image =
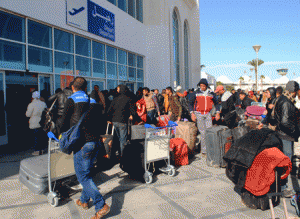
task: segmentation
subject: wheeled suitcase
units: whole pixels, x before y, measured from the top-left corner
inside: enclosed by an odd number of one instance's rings
[[[207,159],[206,157],[207,165],[210,166],[219,168],[221,167],[225,167],[226,165],[225,160],[224,162],[223,157],[230,148],[232,144],[232,130],[230,129],[226,126],[213,126],[212,128],[206,129],[205,134],[205,139],[207,151]]]
[[[179,121],[176,130],[175,138],[182,138],[187,144],[191,152],[192,150],[193,152],[196,143],[197,137],[197,132],[198,130],[194,122],[183,121]]]
[[[29,190],[36,194],[46,194],[48,191],[48,156],[47,154],[39,156],[30,158],[21,161],[20,165],[19,178],[20,182],[24,184]]]
[[[188,165],[189,164],[188,151],[188,146],[186,142],[181,138],[174,138],[170,140],[170,150],[172,155],[172,159],[171,159],[177,167],[180,166]]]
[[[111,134],[108,134],[109,124],[107,124],[106,134],[105,135],[101,135],[105,150],[106,154],[105,157],[109,159],[111,158],[112,147],[113,143],[114,131],[114,127],[112,124],[112,130]]]

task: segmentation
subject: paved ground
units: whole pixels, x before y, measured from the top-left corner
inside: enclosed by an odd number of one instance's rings
[[[270,211],[252,210],[242,205],[240,201],[240,197],[233,191],[233,184],[227,179],[224,169],[219,169],[207,167],[205,161],[202,156],[196,155],[194,159],[189,166],[180,167],[174,177],[170,177],[162,173],[154,178],[154,183],[148,185],[135,181],[129,179],[126,173],[122,172],[118,165],[108,171],[95,175],[95,180],[99,186],[100,191],[104,196],[107,202],[111,207],[111,211],[106,218],[206,218],[271,218]],[[56,208],[52,208],[47,202],[46,196],[42,195],[35,195],[19,182],[18,178],[19,164],[20,160],[30,156],[30,151],[1,157],[0,158],[0,218],[10,219],[49,218],[57,218],[61,219],[66,218],[82,219],[89,218],[94,214],[94,207],[90,206],[89,210],[83,210],[75,205],[75,200],[80,197],[80,193],[75,193],[68,199],[64,201]],[[277,218],[284,218],[283,211],[283,203],[274,209]],[[288,200],[287,204],[290,217],[296,217],[294,208],[290,205]],[[298,180],[293,179],[296,188]]]

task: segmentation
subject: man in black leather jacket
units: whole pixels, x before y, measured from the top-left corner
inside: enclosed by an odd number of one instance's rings
[[[245,109],[244,110],[249,106],[251,106],[251,103],[254,101],[251,99],[247,96],[246,97],[246,93],[242,92],[239,94],[239,97],[241,101],[241,109]]]
[[[296,93],[299,89],[299,84],[294,81],[289,81],[286,86],[286,90],[285,90],[284,94],[278,97],[274,107],[275,107],[274,119],[276,120],[276,131],[281,139],[283,143],[283,153],[287,156],[292,160],[293,152],[293,143],[298,140],[300,134],[296,114],[297,110],[294,104],[294,100]],[[282,185],[282,191],[285,191],[287,189],[287,185]]]
[[[59,136],[61,133],[60,128],[62,125],[62,117],[64,110],[66,106],[66,103],[68,99],[73,93],[71,87],[73,84],[73,82],[70,82],[69,87],[67,87],[63,90],[62,91],[51,96],[48,100],[49,102],[53,102],[57,97],[56,103],[55,104],[57,109],[56,111],[57,113],[55,121],[56,127],[57,136]]]

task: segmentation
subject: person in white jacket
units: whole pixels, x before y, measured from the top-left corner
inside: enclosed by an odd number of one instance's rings
[[[40,100],[40,94],[38,91],[34,91],[32,95],[33,100],[32,101],[28,106],[26,113],[26,117],[30,117],[29,124],[29,128],[31,129],[33,133],[34,143],[34,147],[35,151],[32,155],[41,155],[44,148],[42,140],[44,134],[40,124],[42,114],[45,108],[47,108],[46,103]]]

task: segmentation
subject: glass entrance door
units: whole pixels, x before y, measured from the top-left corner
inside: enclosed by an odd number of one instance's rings
[[[5,103],[6,103],[5,99],[6,95],[5,82],[5,72],[1,72],[0,70],[0,145],[4,145],[8,143],[7,132],[7,125],[5,107]]]
[[[54,93],[53,90],[53,80],[50,79],[53,78],[49,75],[38,74],[38,86],[41,97],[44,98],[45,102],[48,103],[48,98]]]

